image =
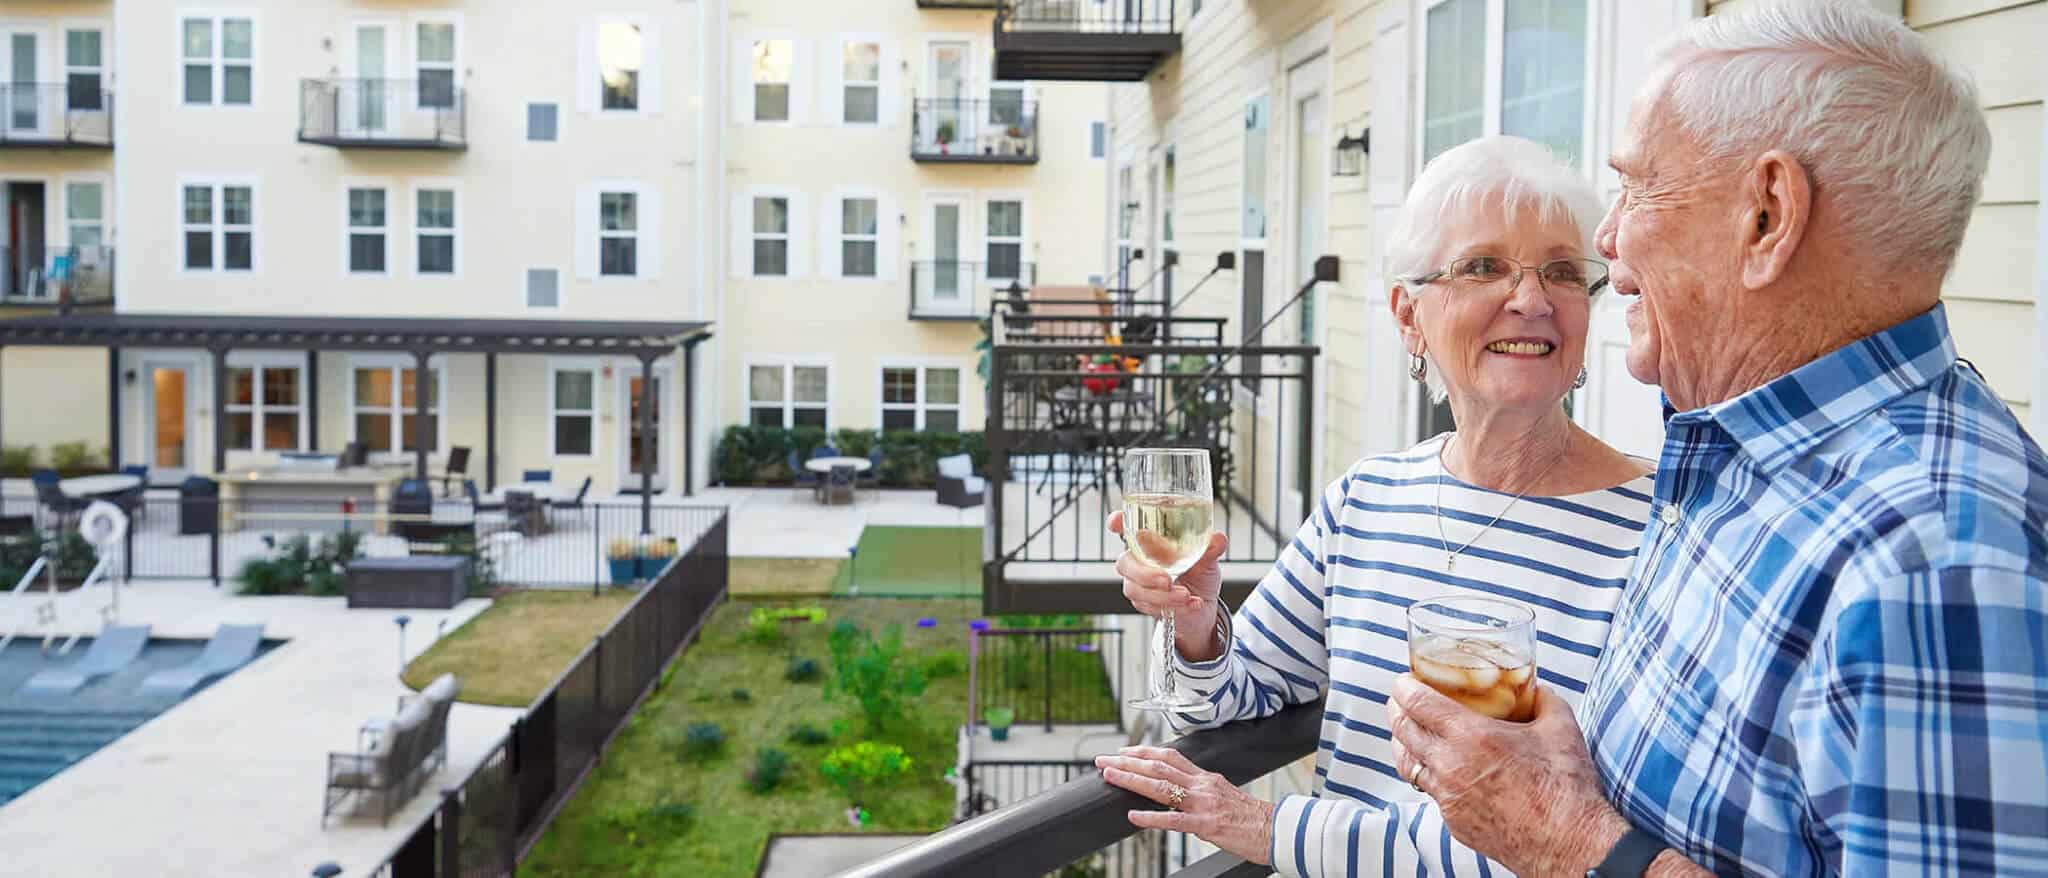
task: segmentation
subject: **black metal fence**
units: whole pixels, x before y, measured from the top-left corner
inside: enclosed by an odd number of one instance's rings
[[[384,146],[460,149],[466,147],[466,91],[454,82],[452,75],[438,79],[305,79],[301,83],[298,137],[301,141],[340,146]]]
[[[915,320],[976,320],[988,315],[992,295],[1003,295],[996,287],[1006,281],[1028,287],[1036,282],[1036,264],[1028,261],[1013,261],[1003,264],[950,260],[923,260],[910,263],[910,293],[908,317]]]
[[[715,521],[655,579],[528,709],[507,734],[460,784],[443,790],[441,804],[372,874],[382,878],[444,878],[510,875],[601,758],[608,744],[725,596],[728,584],[727,517],[721,509]]]
[[[1021,31],[1037,31],[1041,30],[1080,33],[1131,34],[1140,33],[1171,33],[1175,31],[1177,0],[1108,0],[1104,2],[1075,2],[1071,0],[1003,0],[998,21],[998,29]]]
[[[114,282],[114,248],[107,246],[77,246],[40,248],[14,247],[0,241],[0,305],[85,305],[111,302]]]
[[[0,83],[0,144],[14,143],[39,146],[111,147],[113,140],[113,93],[99,87],[88,78],[75,83]]]
[[[967,773],[967,807],[962,819],[973,818],[1018,803],[1077,779],[1097,775],[1092,762],[1032,762],[986,761],[970,763]],[[1181,856],[1185,856],[1184,834],[1144,830],[1047,874],[1056,878],[1077,874],[1115,878],[1162,878],[1169,873],[1175,839],[1180,841]]]
[[[1048,732],[1056,724],[1113,724],[1122,731],[1124,718],[1118,702],[1124,690],[1124,631],[1117,629],[992,629],[975,632],[970,643],[970,731],[992,709],[1008,709],[1017,725],[1043,725]]]

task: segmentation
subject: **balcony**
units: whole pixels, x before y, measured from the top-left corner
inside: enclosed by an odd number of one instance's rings
[[[0,84],[0,148],[110,149],[113,145],[113,94],[108,90],[59,84]]]
[[[1126,82],[1143,80],[1167,58],[1180,52],[1181,42],[1176,16],[1176,0],[1003,0],[994,18],[995,79],[1007,81],[1050,80]]]
[[[466,91],[447,80],[340,79],[308,79],[301,82],[298,138],[299,142],[345,148],[466,151]]]
[[[1020,99],[1014,100],[919,99],[914,102],[910,153],[914,161],[939,163],[1035,164],[1039,157],[1037,103]]]
[[[979,10],[987,11],[996,9],[998,5],[998,0],[916,0],[917,7],[925,9],[946,9]]]
[[[912,320],[965,322],[977,320],[989,314],[992,291],[1008,287],[1014,282],[1028,287],[1036,282],[1035,264],[1028,262],[988,263],[953,261],[918,261],[911,264],[908,318]]]
[[[111,303],[113,298],[114,248],[102,246],[75,246],[63,248],[18,248],[0,244],[0,306],[47,306],[61,309]]]

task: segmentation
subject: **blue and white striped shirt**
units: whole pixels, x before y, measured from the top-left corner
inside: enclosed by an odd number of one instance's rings
[[[1192,689],[1217,705],[1217,717],[1203,724],[1170,717],[1181,731],[1270,714],[1329,693],[1316,760],[1317,796],[1288,796],[1275,811],[1273,865],[1283,875],[1507,874],[1452,840],[1434,804],[1395,774],[1385,706],[1395,677],[1408,669],[1405,608],[1415,600],[1456,593],[1502,596],[1526,603],[1537,612],[1539,678],[1576,706],[1590,679],[1642,535],[1652,481],[1646,476],[1614,488],[1561,497],[1525,497],[1488,531],[1481,529],[1511,503],[1511,496],[1443,477],[1437,458],[1442,435],[1405,452],[1366,458],[1327,488],[1316,511],[1233,619],[1233,642],[1223,657],[1211,663],[1179,663]],[[1435,506],[1438,483],[1442,483],[1443,535],[1454,549],[1478,537],[1447,572]]]
[[[1721,875],[2048,875],[2048,531],[2048,459],[1976,372],[1959,364],[1942,307],[1855,343],[1731,401],[1669,417],[1642,556],[1581,716],[1608,794],[1628,820]]]

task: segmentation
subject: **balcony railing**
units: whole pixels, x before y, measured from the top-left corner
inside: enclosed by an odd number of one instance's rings
[[[113,145],[113,93],[95,86],[41,83],[0,84],[0,147],[75,148],[105,149]]]
[[[1035,263],[1019,261],[992,263],[953,261],[919,261],[911,263],[908,319],[920,320],[973,321],[989,314],[992,292],[1008,286],[1013,282],[1029,287],[1036,282]]]
[[[911,140],[911,156],[915,161],[1010,164],[1035,164],[1039,155],[1037,102],[1025,100],[920,99],[915,101]]]
[[[395,149],[466,150],[466,91],[449,80],[341,79],[308,79],[301,82],[298,140],[302,142],[339,147]]]
[[[0,304],[70,306],[112,302],[114,275],[114,248],[105,246],[77,246],[58,248],[17,248],[0,245]]]
[[[1049,791],[948,828],[843,874],[840,878],[917,878],[970,874],[982,878],[1039,878],[1069,865],[1094,860],[1140,832],[1125,817],[1129,809],[1162,810],[1162,805],[1103,782],[1099,773],[1090,767],[1081,769],[1076,777]],[[1213,730],[1190,734],[1169,744],[1205,770],[1217,772],[1239,786],[1279,770],[1316,750],[1324,708],[1320,702],[1293,707],[1265,719],[1232,723]],[[1230,872],[1235,858],[1218,854],[1174,874],[1178,875],[1268,875],[1270,871],[1243,867]],[[1163,843],[1159,847],[1151,874],[1165,874],[1167,862]]]
[[[1139,81],[1180,49],[1176,0],[1003,0],[994,19],[995,79],[1006,81],[1038,80]]]
[[[940,9],[960,9],[993,10],[998,7],[998,0],[916,0],[916,4],[919,8]]]

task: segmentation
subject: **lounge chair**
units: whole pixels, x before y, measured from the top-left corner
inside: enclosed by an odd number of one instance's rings
[[[96,680],[122,670],[137,658],[149,640],[150,626],[107,626],[94,640],[83,659],[71,666],[40,671],[30,678],[17,692],[24,696],[57,696],[68,695]]]
[[[549,505],[553,510],[563,512],[576,512],[580,514],[586,512],[586,499],[594,481],[592,477],[586,476],[573,499],[560,499],[552,501]]]
[[[138,694],[158,696],[183,696],[213,678],[233,671],[252,660],[261,644],[263,630],[261,625],[224,625],[219,627],[198,658],[186,664],[156,672],[145,678],[138,688]]]
[[[387,823],[395,807],[417,792],[427,778],[446,764],[446,721],[461,684],[453,674],[444,674],[417,695],[400,697],[398,715],[392,720],[373,720],[359,729],[357,750],[353,753],[329,753],[322,824],[351,793],[378,794],[381,819]]]
[[[986,479],[973,474],[971,456],[964,454],[959,454],[936,460],[937,475],[936,482],[937,499],[939,503],[957,508],[968,508],[982,504],[986,487]]]

